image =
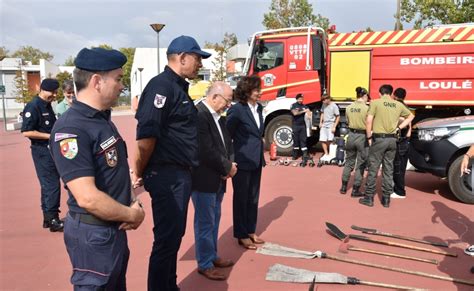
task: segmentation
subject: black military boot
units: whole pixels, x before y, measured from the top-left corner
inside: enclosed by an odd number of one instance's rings
[[[389,208],[390,204],[390,196],[382,196],[381,203],[384,206],[382,207]]]
[[[343,180],[339,193],[340,191],[340,194],[346,194],[347,190],[347,186],[348,182],[344,182]]]
[[[360,186],[358,186],[354,185],[352,190],[351,197],[362,197],[365,195],[361,192],[360,191]]]
[[[63,221],[59,219],[59,217],[56,213],[56,215],[47,214],[44,216],[43,227],[44,228],[49,228],[51,232],[56,232],[63,231],[64,225]]]
[[[369,196],[364,196],[363,198],[359,199],[359,203],[370,207],[373,207],[373,199],[374,201],[373,197]]]
[[[294,160],[298,159],[298,154],[299,150],[297,149],[293,149],[292,154],[292,160]]]
[[[307,164],[310,157],[309,156],[307,150],[303,150],[302,160],[301,167],[305,167]]]

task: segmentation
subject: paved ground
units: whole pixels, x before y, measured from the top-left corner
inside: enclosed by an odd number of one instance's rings
[[[468,272],[474,264],[474,258],[464,255],[462,251],[469,243],[474,243],[474,207],[454,201],[446,182],[430,175],[413,172],[407,174],[408,198],[401,201],[394,201],[389,209],[382,208],[378,200],[374,207],[370,208],[359,205],[356,200],[338,193],[341,168],[333,166],[318,168],[297,168],[278,166],[264,168],[259,212],[258,233],[268,241],[306,250],[322,250],[328,253],[395,267],[472,280],[474,276]],[[49,232],[41,228],[42,220],[39,204],[39,187],[30,154],[28,141],[17,132],[0,133],[0,179],[1,183],[0,208],[0,290],[71,290],[69,283],[71,269],[63,242],[62,234]],[[398,284],[440,290],[474,290],[464,285],[328,260],[315,259],[310,261],[263,256],[240,248],[232,237],[231,200],[232,191],[230,186],[223,204],[223,214],[220,231],[219,248],[221,256],[235,260],[237,265],[227,271],[229,279],[223,282],[212,282],[197,274],[194,256],[194,244],[192,222],[194,207],[190,206],[188,226],[178,258],[178,279],[181,290],[307,290],[307,285],[265,282],[265,273],[270,266],[276,263],[323,272],[336,272],[370,281]],[[428,258],[435,258],[441,262],[438,266],[429,264],[354,252],[346,254],[338,253],[340,242],[325,232],[325,221],[333,222],[349,234],[351,224],[370,227],[386,231],[420,238],[447,241],[450,245],[449,251],[459,254],[459,258],[454,258],[356,241],[350,243],[355,246]],[[129,290],[145,290],[148,259],[152,241],[152,222],[149,196],[145,193],[141,197],[146,206],[147,216],[140,229],[129,233],[131,256],[127,277]],[[131,116],[119,116],[113,118],[128,144],[131,157],[134,153],[134,141],[135,121]],[[365,286],[320,285],[317,290],[378,290]],[[66,193],[62,191],[62,216],[66,211]],[[401,241],[397,241],[420,246],[424,245]]]

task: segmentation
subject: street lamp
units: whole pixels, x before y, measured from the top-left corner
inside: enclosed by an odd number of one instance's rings
[[[150,24],[150,25],[152,28],[157,34],[157,74],[161,73],[160,72],[160,53],[159,36],[159,32],[164,28],[165,24],[160,24],[156,23],[154,24]]]
[[[142,72],[144,68],[138,67],[140,68],[136,68],[139,70],[140,74],[140,98],[142,94]]]

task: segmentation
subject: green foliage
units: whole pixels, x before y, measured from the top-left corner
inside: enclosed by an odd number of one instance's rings
[[[269,12],[264,14],[264,19],[262,23],[267,29],[274,29],[290,27],[295,27],[315,25],[321,27],[326,31],[329,27],[330,23],[329,19],[319,14],[315,15],[313,13],[313,6],[306,0],[272,0],[269,10]]]
[[[123,67],[123,75],[124,73],[123,79],[123,83],[126,88],[130,89],[130,78],[133,61],[135,52],[135,48],[128,47],[130,48],[122,48],[118,49],[127,57],[127,62]]]
[[[9,56],[9,52],[4,46],[0,46],[0,58],[4,57],[8,57]]]
[[[56,99],[58,102],[58,103],[62,101],[64,98],[64,96],[62,86],[64,82],[64,81],[73,79],[72,74],[71,74],[68,72],[64,71],[57,74],[55,78],[57,79],[60,85],[58,90]]]
[[[24,65],[28,61],[29,61],[34,65],[38,65],[40,59],[44,59],[48,61],[50,61],[53,59],[53,55],[48,52],[44,52],[38,49],[31,46],[23,46],[21,47],[11,55],[11,56],[15,58],[21,58]]]
[[[414,28],[417,29],[423,28],[437,24],[449,24],[474,22],[474,0],[401,0],[401,20],[408,23],[414,22]]]
[[[110,50],[114,48],[113,47],[107,44],[101,44],[97,46],[93,46],[90,48],[97,48],[97,47]]]
[[[28,84],[27,80],[24,77],[25,72],[24,71],[20,69],[20,70],[16,71],[16,75],[14,79],[14,83],[15,87],[14,94],[15,99],[18,103],[22,103],[25,104],[31,101],[35,95],[35,93],[29,91]]]
[[[64,62],[64,66],[75,66],[74,64],[75,58],[73,56],[69,56]]]
[[[205,42],[204,47],[210,49],[214,49],[217,54],[214,59],[213,64],[217,69],[213,72],[214,78],[210,81],[223,81],[226,79],[227,73],[226,59],[226,55],[229,49],[230,48],[238,43],[237,36],[233,33],[225,33],[223,40],[219,43],[215,43]]]

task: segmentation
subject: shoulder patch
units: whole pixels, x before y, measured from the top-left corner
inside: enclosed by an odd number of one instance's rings
[[[154,106],[157,108],[163,108],[163,107],[165,104],[167,97],[159,94],[156,94],[154,100]]]
[[[105,151],[105,156],[107,164],[111,167],[115,167],[117,165],[118,159],[118,153],[116,148],[114,147],[112,147],[112,148]]]
[[[76,134],[62,133],[55,133],[55,136],[54,141],[56,142],[60,141],[64,139],[77,137],[77,135]]]
[[[74,138],[67,138],[69,139],[65,139],[60,142],[60,149],[61,153],[65,158],[69,159],[73,159],[77,156],[78,152],[78,147],[77,140]]]
[[[25,114],[25,118],[27,118],[31,117],[31,113],[30,112],[26,112]]]

